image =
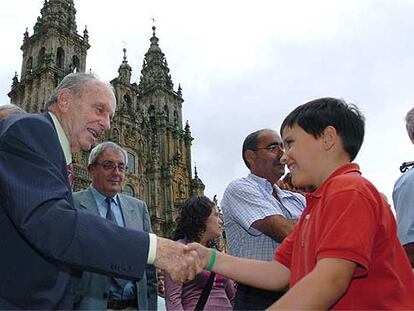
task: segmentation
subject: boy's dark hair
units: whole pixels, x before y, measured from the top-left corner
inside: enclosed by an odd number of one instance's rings
[[[288,115],[282,123],[280,133],[287,127],[292,127],[296,124],[309,134],[313,135],[315,138],[319,138],[324,130],[328,126],[333,126],[342,140],[345,152],[346,151],[349,155],[352,162],[358,153],[362,144],[364,137],[365,118],[355,105],[347,104],[344,100],[327,97],[311,101],[299,106]]]

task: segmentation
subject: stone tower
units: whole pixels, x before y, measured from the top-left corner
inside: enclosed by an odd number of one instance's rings
[[[131,83],[131,76],[132,68],[128,63],[125,48],[122,62],[119,68],[117,77],[110,82],[114,88],[118,105],[111,131],[108,138],[122,145],[128,152],[129,159],[128,180],[124,190],[131,195],[144,199],[150,208],[153,230],[165,236],[170,236],[179,208],[184,200],[192,195],[203,194],[204,186],[197,176],[192,179],[191,156],[191,144],[193,140],[188,123],[183,128],[182,115],[182,90],[180,86],[174,90],[169,68],[164,54],[161,50],[153,27],[153,34],[150,40],[151,44],[144,57],[139,84]]]
[[[76,71],[84,72],[85,68],[87,51],[90,47],[88,41],[88,33],[86,27],[82,37],[78,33],[75,18],[76,11],[74,5],[73,0],[45,0],[41,13],[34,27],[33,35],[29,36],[28,30],[24,33],[23,44],[20,49],[23,51],[23,59],[21,73],[19,82],[17,73],[13,79],[12,90],[8,93],[12,103],[20,106],[27,111],[34,112],[41,111],[51,92],[63,78],[68,73]]]
[[[126,174],[126,182],[123,192],[146,201],[150,212],[154,232],[162,236],[171,236],[176,216],[183,201],[192,195],[203,195],[204,185],[196,173],[192,179],[191,145],[193,140],[188,122],[184,126],[182,120],[182,90],[180,86],[175,90],[165,56],[161,50],[153,27],[150,47],[144,57],[139,84],[131,81],[132,68],[128,63],[126,49],[123,50],[123,58],[116,77],[110,82],[114,89],[117,103],[116,111],[111,127],[103,140],[111,140],[122,146],[128,153],[128,170]],[[88,31],[85,29],[82,37],[77,34],[75,18],[76,11],[72,0],[50,0],[45,1],[32,36],[25,32],[22,48],[23,56],[21,82],[15,74],[10,97],[12,102],[31,112],[41,111],[51,92],[67,73],[77,71],[84,72],[88,47]],[[89,186],[90,182],[87,172],[88,153],[81,152],[73,155],[74,163],[74,191],[81,190]]]

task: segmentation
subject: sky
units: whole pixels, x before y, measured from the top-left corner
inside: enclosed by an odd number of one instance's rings
[[[255,1],[217,0],[202,1],[186,0],[154,0],[148,1],[126,0],[109,1],[97,0],[74,0],[77,16],[78,31],[81,35],[87,24],[91,47],[88,52],[86,69],[91,69],[106,82],[115,78],[123,55],[122,49],[126,47],[128,60],[132,68],[132,82],[138,83],[144,55],[149,48],[154,18],[160,46],[167,59],[175,89],[181,84],[183,95],[183,119],[189,121],[193,138],[192,158],[197,167],[198,175],[206,185],[205,194],[210,197],[217,195],[220,200],[229,181],[249,174],[241,158],[241,145],[246,135],[260,128],[272,128],[278,131],[285,116],[297,106],[313,99],[328,96],[336,97],[357,105],[366,117],[366,129],[365,140],[355,161],[361,166],[362,172],[390,201],[394,182],[400,176],[399,167],[403,161],[414,161],[414,147],[407,136],[404,118],[408,110],[414,107],[414,1],[394,0],[383,1],[363,0],[311,0],[259,0]],[[0,28],[2,32],[2,47],[0,63],[0,103],[9,103],[8,93],[16,70],[20,77],[22,54],[20,48],[26,26],[30,35],[45,0],[15,0],[0,2]]]

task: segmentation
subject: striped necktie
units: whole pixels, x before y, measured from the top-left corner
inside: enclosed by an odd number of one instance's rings
[[[112,206],[113,198],[111,197],[107,197],[106,196],[105,201],[107,204],[107,206],[106,219],[116,224],[117,224],[115,216],[112,210]],[[115,282],[123,289],[124,289],[125,285],[130,281],[119,278],[114,277]]]

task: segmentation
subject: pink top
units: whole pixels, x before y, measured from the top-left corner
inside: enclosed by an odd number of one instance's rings
[[[165,273],[165,298],[167,310],[194,310],[204,287],[207,283],[210,276],[210,271],[204,271],[199,273],[194,280],[182,284],[174,282],[171,278],[168,273]],[[205,305],[204,310],[233,310],[235,291],[234,282],[218,274],[216,274],[210,294]],[[186,244],[186,240],[179,240],[180,243]]]

